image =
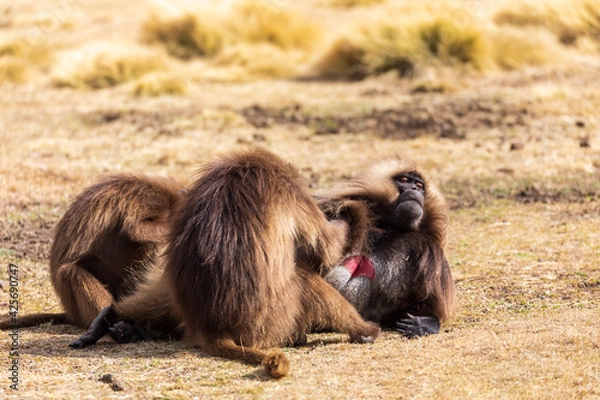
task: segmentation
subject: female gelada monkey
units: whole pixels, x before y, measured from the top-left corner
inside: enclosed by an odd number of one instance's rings
[[[73,200],[65,214],[56,226],[53,243],[50,252],[50,279],[63,307],[64,313],[44,313],[19,316],[16,322],[11,319],[0,320],[0,329],[30,326],[51,322],[56,324],[69,323],[87,328],[102,309],[132,293],[143,279],[149,267],[155,263],[160,251],[165,245],[168,222],[183,196],[183,187],[173,180],[137,175],[120,174],[106,177],[96,184],[85,189]]]

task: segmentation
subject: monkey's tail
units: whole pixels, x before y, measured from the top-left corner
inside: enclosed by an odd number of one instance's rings
[[[230,339],[223,339],[217,338],[212,341],[208,347],[209,352],[213,355],[224,358],[241,360],[249,364],[256,365],[263,365],[267,374],[276,379],[279,379],[287,375],[289,371],[289,360],[279,349],[268,353],[252,347],[245,347],[239,346]]]
[[[0,330],[5,330],[17,328],[36,326],[47,323],[52,323],[53,325],[66,324],[71,324],[65,313],[39,313],[37,314],[18,316],[16,318],[10,317],[0,320]]]

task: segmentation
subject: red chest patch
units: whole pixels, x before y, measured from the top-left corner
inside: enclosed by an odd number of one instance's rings
[[[364,276],[372,280],[375,276],[375,270],[372,261],[366,256],[360,255],[357,255],[346,258],[342,263],[342,264],[350,273],[352,277]]]

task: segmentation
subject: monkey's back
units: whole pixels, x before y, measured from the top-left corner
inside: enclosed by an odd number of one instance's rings
[[[203,168],[173,224],[172,237],[168,250],[165,273],[172,290],[175,305],[186,323],[186,332],[191,335],[200,334],[206,337],[228,335],[245,345],[275,345],[280,337],[289,337],[289,332],[285,332],[272,325],[277,321],[288,328],[297,313],[293,308],[299,291],[294,284],[295,221],[294,220],[297,192],[302,190],[297,172],[277,157],[263,150],[254,150],[223,157]],[[270,337],[263,337],[265,331],[269,331]]]
[[[163,234],[152,232],[152,236],[141,238],[134,238],[133,231],[139,224],[158,216],[166,211],[172,211],[180,200],[180,186],[172,180],[129,174],[109,175],[99,182],[86,188],[70,203],[69,207],[55,228],[54,238],[50,252],[50,271],[53,278],[58,268],[67,263],[77,263],[101,281],[117,299],[126,293],[126,289],[132,286],[132,280],[136,280],[157,257]]]

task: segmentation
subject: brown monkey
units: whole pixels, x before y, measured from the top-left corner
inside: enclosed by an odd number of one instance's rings
[[[281,351],[265,352],[263,348],[293,345],[305,341],[307,333],[315,329],[329,329],[349,334],[354,341],[371,343],[379,333],[379,326],[364,321],[353,306],[320,276],[339,262],[344,251],[346,224],[340,221],[328,222],[307,191],[296,169],[273,154],[263,149],[253,149],[220,158],[202,169],[179,212],[173,219],[170,242],[167,250],[163,277],[145,289],[148,298],[156,301],[144,301],[142,292],[131,297],[138,306],[128,304],[128,299],[103,311],[92,325],[90,330],[71,346],[80,347],[93,343],[107,331],[109,326],[119,319],[139,321],[140,307],[151,308],[160,315],[168,315],[167,294],[171,293],[171,303],[185,324],[185,334],[189,342],[213,355],[264,365],[269,375],[278,379],[288,373],[288,361]]]
[[[159,251],[166,243],[167,223],[182,197],[182,187],[173,180],[121,174],[107,177],[100,182],[83,190],[74,200],[56,227],[50,254],[50,278],[66,313],[52,314],[36,314],[20,316],[14,324],[10,319],[0,322],[0,329],[35,325],[51,321],[55,323],[70,323],[86,328],[103,308],[133,292],[151,264],[156,261]]]
[[[391,327],[408,337],[439,333],[440,321],[445,321],[451,316],[454,307],[455,289],[450,267],[444,255],[444,251],[448,221],[445,200],[435,186],[417,167],[413,162],[399,158],[391,158],[378,163],[357,178],[341,185],[331,193],[319,198],[318,203],[329,218],[341,218],[347,220],[355,236],[367,237],[362,246],[355,247],[342,263],[326,275],[325,279],[340,291],[359,311],[364,318],[380,323],[384,327]]]

